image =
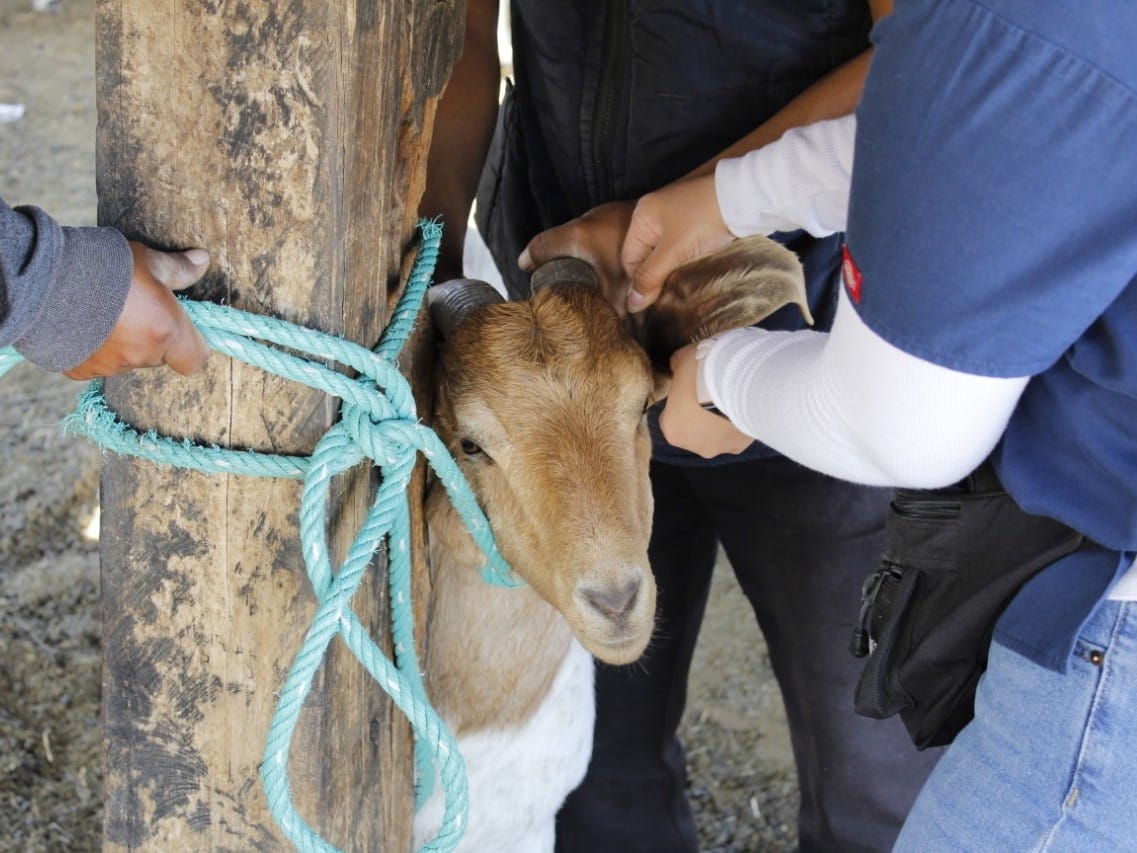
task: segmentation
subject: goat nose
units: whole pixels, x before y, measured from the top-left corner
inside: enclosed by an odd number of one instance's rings
[[[636,604],[642,585],[641,577],[635,577],[620,585],[612,585],[601,588],[580,588],[577,593],[588,605],[609,619],[618,620],[625,618]]]

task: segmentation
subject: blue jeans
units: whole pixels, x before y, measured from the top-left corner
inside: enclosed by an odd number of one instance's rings
[[[1132,850],[1137,840],[1137,602],[1104,601],[1084,628],[1064,675],[1045,668],[997,644],[992,646],[988,670],[979,683],[975,718],[949,747],[918,797],[894,849],[922,853],[969,851],[1067,851],[1079,853]]]

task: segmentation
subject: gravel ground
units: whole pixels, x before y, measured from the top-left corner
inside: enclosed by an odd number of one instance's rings
[[[102,782],[100,763],[100,622],[97,544],[97,450],[81,441],[60,436],[57,422],[73,408],[79,385],[23,365],[0,380],[0,667],[0,851],[91,851],[100,849]],[[690,789],[705,853],[793,850],[797,796],[782,706],[752,614],[723,562],[716,578],[692,674],[689,707],[683,726],[691,773]],[[23,104],[24,114],[15,121],[0,121],[0,195],[11,204],[36,203],[69,225],[95,224],[94,144],[93,9],[85,0],[60,0],[52,11],[33,12],[31,0],[0,0],[0,104]]]

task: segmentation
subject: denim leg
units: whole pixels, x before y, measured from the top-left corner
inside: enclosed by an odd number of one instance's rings
[[[802,852],[887,851],[941,750],[917,751],[898,717],[880,721],[858,716],[853,709],[853,692],[864,664],[849,653],[848,645],[858,613],[861,583],[878,565],[883,548],[883,523],[891,491],[859,487],[818,474],[782,458],[694,471],[690,479],[709,512],[740,583],[758,618],[786,708],[801,794],[799,841]]]
[[[992,646],[988,669],[980,682],[976,700],[976,717],[949,748],[920,796],[900,836],[896,850],[923,853],[966,851],[1023,851],[1085,853],[1130,850],[1137,848],[1137,613],[1137,603],[1105,601],[1087,623],[1064,674],[1052,672],[997,644]]]

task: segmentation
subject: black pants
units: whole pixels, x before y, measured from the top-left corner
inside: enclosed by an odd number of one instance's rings
[[[698,850],[695,827],[685,790],[685,756],[676,735],[685,704],[688,672],[705,607],[719,540],[758,619],[785,702],[801,793],[799,833],[801,851],[888,851],[923,781],[938,757],[938,750],[916,751],[897,718],[877,722],[854,714],[852,694],[863,663],[849,655],[848,644],[858,608],[861,581],[876,567],[883,548],[883,524],[890,492],[851,485],[814,473],[782,458],[710,467],[682,467],[653,462],[652,477],[656,505],[650,555],[659,590],[657,632],[644,659],[628,667],[597,666],[597,720],[593,756],[586,778],[561,809],[557,822],[557,850],[563,853],[666,853]]]

